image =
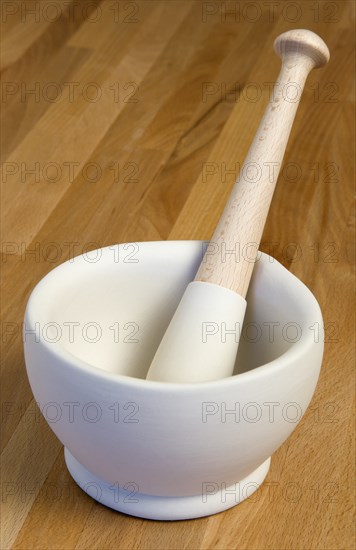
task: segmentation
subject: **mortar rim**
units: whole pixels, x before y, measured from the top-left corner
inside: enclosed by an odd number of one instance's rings
[[[75,371],[85,372],[90,378],[115,384],[130,386],[135,389],[151,390],[161,393],[164,389],[184,393],[197,391],[213,387],[221,387],[228,386],[233,383],[237,384],[255,381],[252,379],[262,379],[276,373],[287,368],[301,357],[306,354],[313,345],[323,344],[323,338],[317,343],[313,341],[311,336],[303,336],[280,356],[251,370],[217,380],[202,382],[184,383],[155,381],[133,377],[107,371],[91,364],[76,356],[57,343],[50,343],[40,337],[38,344],[43,346],[49,354],[63,361]],[[287,273],[304,292],[315,311],[315,321],[319,318],[322,322],[322,316],[319,304],[314,295],[305,284],[273,257],[261,251],[261,259]],[[35,322],[32,316],[34,302],[37,298],[38,293],[42,291],[43,285],[48,278],[54,276],[54,272],[64,269],[70,264],[70,259],[53,269],[40,280],[32,291],[27,304],[25,315],[25,321],[31,328],[35,326]],[[141,241],[134,244],[162,245],[164,243],[202,243],[207,242],[200,240],[184,240],[150,241]],[[116,243],[96,250],[106,250],[116,246],[120,246],[133,243]],[[77,260],[83,258],[83,254],[71,259],[71,265]],[[273,262],[267,262],[265,258],[272,258]]]

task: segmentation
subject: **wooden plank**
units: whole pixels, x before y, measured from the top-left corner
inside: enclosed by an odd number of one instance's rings
[[[2,176],[2,349],[1,383],[2,548],[33,549],[129,549],[137,549],[350,550],[354,547],[353,529],[354,503],[354,384],[354,315],[351,301],[354,255],[353,183],[354,179],[354,82],[352,78],[355,8],[353,1],[324,2],[276,3],[273,13],[267,2],[210,2],[181,0],[132,2],[97,2],[102,17],[93,23],[82,17],[82,1],[74,16],[51,23],[22,22],[18,13],[4,23],[4,81],[43,87],[49,82],[79,82],[79,88],[96,81],[105,94],[99,102],[85,101],[79,93],[71,102],[65,94],[60,101],[21,99],[21,89],[9,94],[2,109],[3,161],[25,164],[76,161],[73,177],[66,173],[54,184],[41,175],[38,184],[33,174],[21,181],[21,174]],[[185,522],[151,522],[118,514],[94,502],[76,486],[66,470],[61,446],[43,420],[38,418],[24,368],[21,323],[30,290],[48,271],[74,254],[117,242],[164,239],[209,239],[268,101],[269,85],[278,76],[279,60],[272,52],[273,39],[281,32],[296,27],[312,29],[324,38],[332,52],[329,66],[310,75],[296,119],[261,246],[308,285],[319,300],[326,324],[325,356],[319,383],[310,408],[294,433],[274,455],[267,480],[257,493],[240,505],[219,515]],[[112,101],[112,83],[135,81],[138,90],[119,88],[120,101]],[[223,15],[226,9],[240,9],[239,14]],[[103,172],[95,181],[95,165]],[[123,21],[131,12],[135,21]],[[131,91],[138,101],[128,102]]]

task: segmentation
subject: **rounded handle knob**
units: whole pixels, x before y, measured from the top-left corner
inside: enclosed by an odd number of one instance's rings
[[[330,55],[329,50],[326,44],[318,35],[311,31],[304,29],[295,29],[283,33],[277,37],[274,43],[274,49],[283,61],[298,56],[303,55],[311,61],[311,68],[318,68],[324,66],[329,61]]]

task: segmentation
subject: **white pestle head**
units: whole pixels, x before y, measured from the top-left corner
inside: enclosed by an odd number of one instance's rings
[[[191,383],[216,380],[232,375],[236,359],[239,337],[246,309],[246,301],[240,295],[226,288],[210,283],[195,281],[189,284],[168,327],[149,369],[147,379],[159,381],[185,383]],[[236,336],[225,332],[236,330]]]

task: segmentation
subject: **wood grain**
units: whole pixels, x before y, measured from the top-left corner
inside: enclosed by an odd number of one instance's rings
[[[313,2],[276,3],[272,12],[268,2],[133,1],[54,2],[2,2],[2,285],[1,444],[2,534],[1,549],[138,549],[349,550],[354,549],[354,383],[354,316],[352,304],[354,233],[353,189],[354,169],[354,82],[353,75],[355,5],[353,1]],[[64,467],[63,449],[36,408],[25,372],[21,326],[26,302],[33,286],[56,265],[81,252],[117,242],[165,239],[208,239],[212,233],[269,99],[270,83],[278,77],[279,58],[271,53],[274,37],[289,28],[308,28],[321,35],[330,48],[331,60],[323,70],[312,72],[307,82],[260,247],[273,255],[309,286],[321,304],[326,326],[325,356],[319,383],[310,408],[292,436],[274,455],[267,480],[253,498],[222,514],[185,522],[162,523],[131,518],[102,507],[77,488]],[[26,8],[39,4],[38,13],[26,16]],[[59,6],[56,20],[53,4]],[[225,13],[238,8],[240,13]]]

